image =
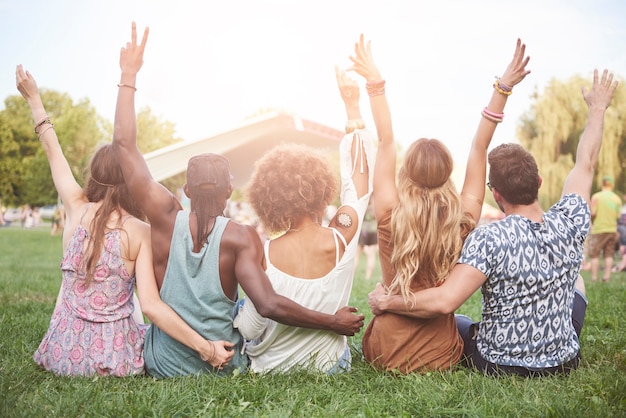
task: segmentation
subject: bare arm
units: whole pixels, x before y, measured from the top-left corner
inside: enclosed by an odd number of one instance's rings
[[[619,82],[613,80],[613,75],[605,69],[598,80],[598,69],[594,70],[592,89],[588,92],[583,86],[582,93],[585,101],[589,108],[588,120],[578,145],[575,165],[565,180],[562,195],[573,193],[580,195],[589,203],[594,170],[597,163],[602,141],[605,111],[609,105]]]
[[[160,226],[162,220],[171,218],[171,213],[180,209],[176,205],[176,201],[168,190],[153,179],[144,158],[137,147],[136,140],[137,133],[135,107],[136,77],[143,63],[143,55],[149,32],[149,28],[145,29],[141,44],[137,45],[136,23],[133,21],[131,39],[120,51],[120,64],[121,72],[115,116],[113,140],[113,147],[120,161],[126,184],[136,200],[153,225]]]
[[[360,93],[357,82],[347,76],[345,72],[336,67],[335,70],[338,86],[345,105],[348,121],[346,125],[346,134],[340,143],[341,200],[342,206],[338,209],[336,214],[330,222],[330,226],[337,228],[349,242],[353,239],[359,229],[368,206],[373,187],[370,168],[373,164],[374,152],[372,134],[364,129],[365,125],[361,117],[359,102]]]
[[[498,121],[501,117],[494,117],[487,113],[482,114],[468,157],[464,182],[461,195],[464,211],[470,213],[477,223],[480,218],[485,191],[487,151],[493,137]],[[530,58],[525,55],[525,46],[518,38],[513,58],[499,81],[503,85],[509,89],[521,82],[530,71],[525,69]],[[501,93],[495,87],[486,109],[490,113],[503,116],[503,111],[510,93]]]
[[[457,264],[446,281],[440,286],[427,289],[414,293],[410,301],[406,304],[402,295],[389,295],[380,283],[368,296],[368,300],[372,313],[376,315],[387,312],[418,318],[430,318],[445,314],[454,313],[475,291],[479,289],[486,280],[486,276],[476,268],[463,264]]]
[[[227,365],[234,355],[234,344],[226,341],[208,341],[193,329],[168,305],[161,300],[154,275],[149,226],[144,227],[134,229],[134,238],[141,240],[140,247],[137,257],[135,267],[138,294],[143,312],[153,324],[177,341],[198,352],[203,360],[209,362],[213,367],[221,368]]]
[[[322,313],[305,308],[291,300],[276,293],[261,266],[260,262],[263,252],[262,245],[255,230],[251,227],[236,225],[239,229],[237,243],[225,243],[223,238],[222,245],[232,246],[236,252],[235,263],[235,274],[239,283],[246,294],[254,304],[259,314],[266,317],[287,325],[313,329],[320,329],[329,330],[341,335],[355,335],[363,326],[363,315],[353,314],[358,310],[353,307],[343,307],[333,315]]]
[[[35,128],[45,152],[49,163],[54,184],[59,195],[65,206],[69,225],[72,221],[78,210],[87,200],[82,189],[75,179],[68,163],[63,153],[51,121],[47,116],[35,79],[28,71],[24,71],[22,65],[18,65],[16,69],[16,82],[18,90],[27,101],[31,111],[34,123],[39,126]]]
[[[377,220],[395,205],[398,200],[395,180],[396,176],[396,152],[390,111],[384,89],[384,81],[379,70],[374,63],[369,40],[366,44],[362,34],[355,46],[355,56],[350,56],[353,66],[347,70],[354,71],[363,76],[368,84],[368,94],[370,98],[370,104],[377,132],[379,142],[374,170],[374,187],[373,202]]]

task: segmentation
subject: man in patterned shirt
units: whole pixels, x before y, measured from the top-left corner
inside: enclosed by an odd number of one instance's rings
[[[483,295],[482,322],[476,323],[467,317],[457,315],[457,326],[465,344],[465,362],[488,374],[506,373],[530,376],[567,372],[577,367],[580,360],[579,338],[587,306],[583,281],[579,273],[583,259],[584,242],[590,229],[590,190],[602,140],[605,111],[611,102],[617,83],[606,69],[600,78],[596,69],[591,90],[583,89],[583,97],[589,108],[588,120],[578,146],[575,165],[565,181],[561,199],[545,213],[538,203],[538,190],[542,182],[534,158],[519,145],[505,144],[497,147],[489,153],[490,174],[488,186],[506,218],[500,221],[478,227],[467,238],[459,261],[443,285],[414,293],[411,303],[405,304],[401,295],[389,295],[380,284],[368,297],[373,314],[390,312],[424,318],[455,312],[479,287]]]

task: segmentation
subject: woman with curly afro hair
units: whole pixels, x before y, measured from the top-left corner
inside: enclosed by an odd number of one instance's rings
[[[247,188],[248,199],[267,232],[277,237],[265,243],[264,267],[276,292],[293,300],[306,308],[331,314],[348,304],[352,285],[359,234],[372,190],[371,168],[374,157],[373,141],[366,131],[360,113],[358,84],[336,68],[337,81],[348,117],[345,136],[340,143],[341,205],[327,226],[321,225],[324,212],[337,196],[338,186],[333,167],[326,158],[310,147],[296,144],[283,144],[270,151],[256,164],[253,176]],[[327,331],[287,326],[260,316],[251,302],[246,300],[234,322],[246,340],[245,350],[251,361],[251,370],[255,372],[284,371],[295,368],[332,373],[350,369],[351,359],[346,337]]]

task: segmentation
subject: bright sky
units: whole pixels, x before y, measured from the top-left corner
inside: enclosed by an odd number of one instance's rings
[[[68,93],[76,101],[87,97],[101,115],[113,121],[119,74],[119,50],[130,37],[130,22],[136,20],[139,34],[149,25],[150,36],[138,80],[137,109],[148,106],[155,114],[175,124],[178,135],[187,140],[197,140],[231,128],[261,108],[281,109],[341,130],[346,119],[334,76],[335,63],[345,68],[351,64],[348,58],[360,33],[371,39],[374,57],[386,81],[397,141],[405,145],[420,137],[434,137],[446,142],[459,163],[464,163],[481,112],[491,95],[494,76],[502,73],[510,61],[518,36],[526,43],[532,72],[514,91],[505,110],[505,120],[497,130],[492,145],[515,140],[515,130],[521,115],[530,109],[531,95],[553,78],[565,80],[576,74],[590,77],[594,68],[606,68],[626,78],[626,2],[622,0],[502,0],[498,1],[348,0],[249,0],[215,1],[115,0],[99,1],[77,0],[0,0],[0,99],[16,94],[14,68],[21,63],[34,75],[41,87]],[[367,95],[362,93],[363,118],[372,126]]]

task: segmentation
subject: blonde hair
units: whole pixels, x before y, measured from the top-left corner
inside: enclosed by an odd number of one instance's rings
[[[399,172],[397,188],[399,201],[392,211],[391,220],[391,229],[393,248],[391,262],[395,270],[395,276],[389,288],[390,293],[400,293],[407,302],[415,290],[436,286],[443,282],[459,258],[464,239],[475,225],[472,218],[463,212],[460,197],[450,177],[453,169],[453,161],[450,153],[443,143],[435,139],[419,139],[412,144],[406,154],[403,165]]]

